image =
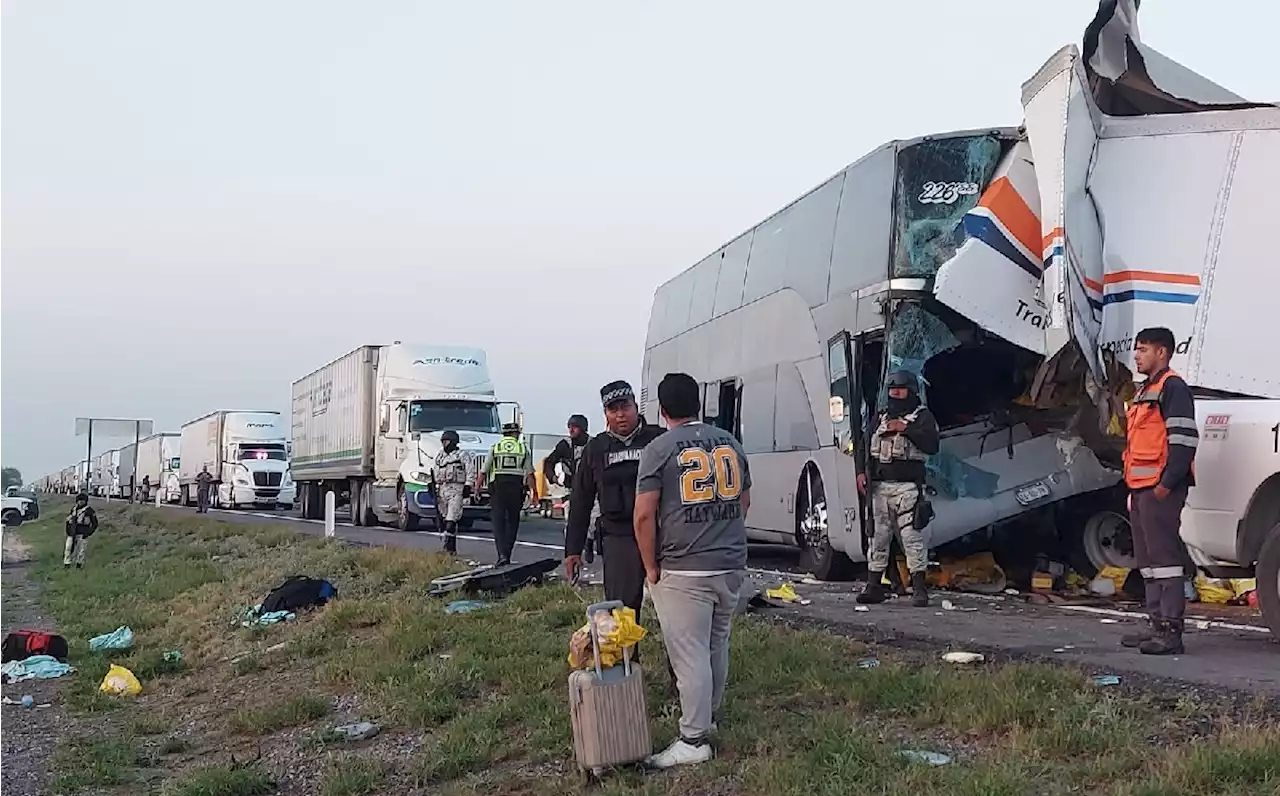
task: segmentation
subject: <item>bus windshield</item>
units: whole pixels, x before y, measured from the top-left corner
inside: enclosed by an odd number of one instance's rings
[[[459,400],[432,400],[410,402],[408,423],[410,432],[427,432],[448,430],[490,433],[500,433],[500,426],[496,404],[475,401]]]

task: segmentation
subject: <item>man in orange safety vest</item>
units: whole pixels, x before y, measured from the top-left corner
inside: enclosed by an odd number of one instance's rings
[[[1145,376],[1127,411],[1127,443],[1124,455],[1124,478],[1129,491],[1129,505],[1135,555],[1145,586],[1145,602],[1151,625],[1147,631],[1123,637],[1122,644],[1152,655],[1174,655],[1184,653],[1182,637],[1185,606],[1184,546],[1180,538],[1180,516],[1194,479],[1194,459],[1198,443],[1194,399],[1188,384],[1168,367],[1176,343],[1172,332],[1167,328],[1147,328],[1135,336],[1135,362],[1138,372]]]

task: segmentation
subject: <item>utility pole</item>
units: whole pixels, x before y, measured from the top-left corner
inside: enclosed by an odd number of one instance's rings
[[[136,444],[143,435],[151,436],[154,424],[152,420],[84,417],[76,417],[75,422],[75,436],[87,436],[85,492],[91,492],[93,463],[92,449],[95,426],[100,435],[115,438],[126,438],[132,432],[135,441],[134,466],[136,472],[137,452]]]

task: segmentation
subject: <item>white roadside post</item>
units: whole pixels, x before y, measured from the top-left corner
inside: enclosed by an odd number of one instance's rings
[[[155,505],[158,509],[161,505],[161,490],[157,490],[155,497]]]
[[[336,513],[336,500],[335,493],[331,490],[326,492],[325,501],[325,536],[332,539],[335,535]]]

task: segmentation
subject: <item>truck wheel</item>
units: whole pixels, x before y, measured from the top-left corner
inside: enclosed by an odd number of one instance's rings
[[[1276,640],[1280,640],[1280,524],[1277,524],[1271,531],[1260,552],[1255,574],[1260,607],[1264,618]]]
[[[410,511],[409,504],[409,499],[407,490],[401,488],[400,492],[399,509],[397,516],[397,528],[402,531],[414,531],[418,529],[418,517]]]
[[[1131,570],[1137,567],[1133,545],[1132,530],[1128,518],[1115,511],[1100,511],[1093,514],[1085,521],[1070,553],[1070,564],[1077,573],[1087,578],[1093,578],[1099,571],[1108,566]]]
[[[352,524],[361,528],[365,523],[364,508],[362,504],[361,485],[359,479],[351,479],[349,483],[349,508]]]
[[[0,522],[5,527],[16,527],[22,524],[23,520],[22,513],[15,509],[5,509],[0,516]]]
[[[800,564],[817,578],[826,581],[846,580],[851,576],[852,562],[844,553],[832,549],[829,536],[829,522],[822,478],[816,467],[807,466],[801,475],[797,490],[796,513],[796,538],[802,551]]]

